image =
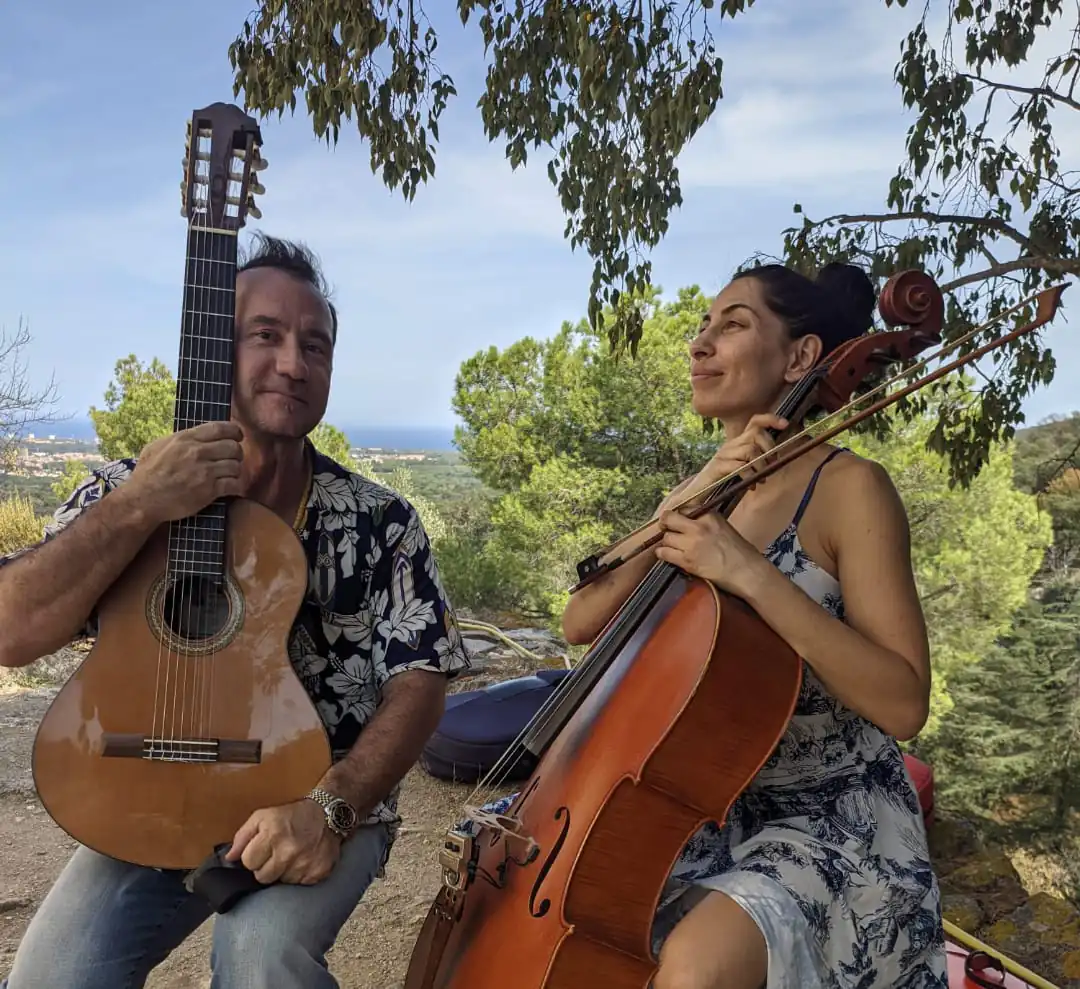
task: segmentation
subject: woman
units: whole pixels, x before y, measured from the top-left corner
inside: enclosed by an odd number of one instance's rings
[[[727,440],[698,476],[674,491],[659,508],[663,542],[570,598],[563,620],[565,636],[572,643],[591,642],[659,557],[743,599],[804,658],[806,670],[797,710],[778,749],[720,826],[706,825],[688,844],[672,873],[653,931],[660,964],[653,989],[946,989],[945,956],[937,883],[931,870],[919,808],[896,741],[913,738],[926,722],[930,691],[929,645],[910,563],[908,522],[902,505],[884,469],[845,450],[820,445],[749,490],[727,521],[711,514],[694,521],[668,508],[711,481],[737,470],[774,445],[766,430],[788,425],[771,414],[786,393],[825,353],[870,329],[876,293],[864,273],[852,266],[832,264],[814,281],[776,264],[743,271],[718,295],[690,347],[694,411],[722,422]]]

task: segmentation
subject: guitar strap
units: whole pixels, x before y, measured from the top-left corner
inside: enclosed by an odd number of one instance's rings
[[[260,883],[252,872],[240,862],[227,861],[225,857],[230,847],[229,842],[216,846],[213,853],[195,869],[188,872],[184,879],[184,886],[188,891],[205,899],[216,913],[225,914],[245,896],[271,885]]]

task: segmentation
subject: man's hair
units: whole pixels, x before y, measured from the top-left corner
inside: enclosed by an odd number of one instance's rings
[[[311,285],[327,302],[332,321],[331,330],[332,342],[336,344],[338,321],[337,312],[330,298],[330,288],[321,270],[318,259],[311,250],[304,245],[260,233],[253,234],[257,245],[246,253],[238,267],[238,273],[259,268],[273,268],[287,273]]]

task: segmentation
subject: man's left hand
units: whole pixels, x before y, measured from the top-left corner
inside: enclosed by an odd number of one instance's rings
[[[237,832],[226,856],[227,861],[239,861],[252,872],[260,883],[268,884],[278,881],[291,884],[311,885],[320,882],[330,874],[340,855],[341,841],[327,826],[323,809],[311,799],[304,799],[296,802],[255,811]]]

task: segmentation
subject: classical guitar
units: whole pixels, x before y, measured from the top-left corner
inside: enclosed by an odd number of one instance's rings
[[[307,561],[296,532],[272,511],[250,500],[230,499],[214,503],[196,515],[161,527],[98,604],[99,633],[94,648],[56,696],[36,733],[32,770],[39,798],[54,821],[81,844],[120,860],[158,868],[192,869],[222,843],[227,843],[253,810],[303,798],[332,763],[327,734],[312,702],[290,663],[286,643],[307,587]],[[248,214],[258,218],[253,196],[263,191],[254,174],[262,168],[259,126],[237,107],[219,102],[192,113],[181,193],[188,229],[174,431],[231,417],[237,239]]]

